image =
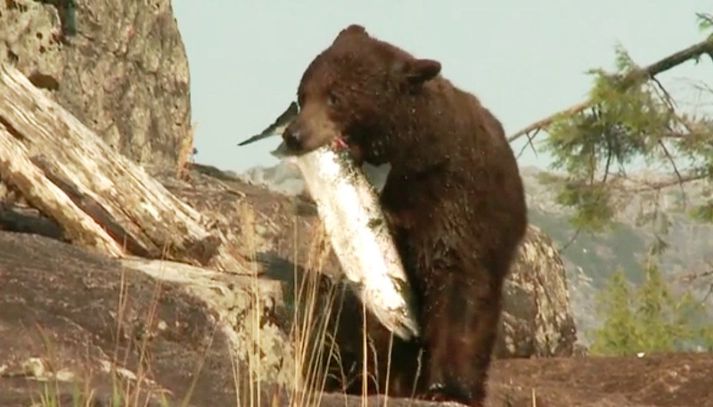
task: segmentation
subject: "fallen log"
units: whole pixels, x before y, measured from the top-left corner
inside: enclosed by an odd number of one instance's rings
[[[86,247],[92,247],[112,256],[118,257],[124,254],[123,249],[89,216],[78,208],[66,194],[58,187],[47,179],[39,168],[33,164],[22,144],[12,136],[4,126],[0,123],[0,178],[8,184],[13,185],[22,191],[27,200],[31,201],[41,211],[66,226],[65,231],[68,238]]]
[[[0,118],[2,146],[15,146],[5,152],[0,170],[4,181],[17,190],[35,207],[44,211],[70,233],[71,240],[82,245],[100,249],[116,257],[132,254],[147,258],[172,260],[237,273],[249,273],[245,257],[232,238],[219,230],[211,229],[209,221],[197,211],[173,195],[141,167],[117,152],[67,111],[31,83],[19,70],[8,64],[1,64],[0,69]],[[12,163],[21,159],[24,164]]]

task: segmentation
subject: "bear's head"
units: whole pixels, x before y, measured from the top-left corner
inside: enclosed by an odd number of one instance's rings
[[[341,31],[332,44],[312,61],[303,74],[298,90],[299,113],[283,134],[284,142],[293,153],[305,153],[335,141],[340,141],[359,146],[364,153],[363,159],[374,164],[381,164],[388,161],[393,147],[386,140],[388,134],[404,124],[402,114],[407,108],[408,100],[418,93],[426,82],[438,76],[442,67],[439,62],[427,59],[418,59],[398,48],[370,36],[362,26],[351,25]]]

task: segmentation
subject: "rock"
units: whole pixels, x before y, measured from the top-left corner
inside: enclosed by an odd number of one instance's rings
[[[576,330],[569,299],[569,293],[564,264],[551,239],[536,226],[530,225],[521,246],[516,260],[504,285],[504,301],[498,340],[494,354],[499,357],[562,356],[572,356],[576,340]]]
[[[36,86],[46,89],[59,103],[116,149],[153,172],[161,170],[177,171],[190,157],[193,147],[189,93],[189,75],[187,58],[169,0],[158,0],[150,3],[115,0],[73,0],[76,4],[74,25],[67,17],[67,0],[9,0],[0,2],[0,62],[13,62]],[[76,26],[76,34],[72,34],[72,25]]]
[[[13,269],[2,264],[20,264],[20,258],[32,259],[23,267],[38,269],[34,274],[23,271],[20,278],[13,275],[16,286],[4,285],[8,293],[25,293],[14,298],[19,303],[36,296],[58,306],[38,303],[39,309],[24,309],[6,317],[9,322],[17,318],[26,326],[25,315],[33,315],[39,319],[77,308],[90,312],[72,311],[63,318],[69,321],[67,326],[58,326],[57,337],[83,337],[70,331],[75,326],[97,338],[109,337],[117,322],[109,316],[116,307],[122,270],[134,281],[141,281],[142,290],[131,296],[148,301],[152,296],[149,286],[159,280],[171,290],[170,302],[159,302],[164,313],[173,315],[174,320],[161,318],[167,327],[174,323],[184,300],[203,304],[193,309],[212,321],[222,321],[222,358],[231,359],[227,349],[242,349],[243,364],[257,363],[246,356],[249,349],[259,348],[262,383],[290,387],[293,383],[296,349],[300,349],[290,335],[291,330],[301,325],[290,320],[295,309],[303,309],[305,303],[292,294],[299,285],[294,276],[316,276],[311,271],[321,271],[332,278],[339,275],[339,265],[332,253],[322,258],[313,254],[320,249],[320,227],[315,208],[302,198],[275,193],[209,167],[195,165],[187,180],[163,174],[158,178],[167,188],[213,221],[212,227],[224,230],[238,237],[261,277],[283,281],[286,305],[268,305],[268,318],[254,318],[251,305],[257,296],[243,284],[230,283],[224,279],[240,278],[167,262],[166,269],[148,267],[138,259],[120,264],[87,254],[72,246],[34,237],[10,247],[0,248],[19,257],[0,256],[0,274]],[[515,357],[565,355],[570,351],[574,335],[562,265],[548,238],[535,228],[531,228],[505,289],[505,308],[497,357]],[[162,342],[160,334],[151,341],[153,355],[181,354],[183,346],[195,349],[196,344],[182,342],[197,340],[194,334],[184,331],[173,336],[176,343]],[[158,386],[170,390],[183,388],[186,382],[175,382],[169,371],[189,368],[158,359],[155,377]],[[67,356],[64,365],[69,372],[77,375],[81,368],[101,366],[108,357],[86,361]],[[45,229],[32,230],[33,213],[25,211],[24,231],[48,234]],[[113,355],[107,338],[93,346],[100,355]],[[130,324],[137,324],[138,315],[144,315],[151,304],[139,302]],[[36,353],[26,353],[16,358],[15,370],[30,358],[42,358]],[[53,266],[33,266],[34,259],[53,259]],[[63,344],[66,354],[77,355],[76,344]],[[229,374],[223,365],[217,363],[218,375]],[[126,367],[129,372],[136,372],[135,355],[133,364]],[[101,321],[92,320],[98,314],[106,317]],[[320,302],[315,310],[327,309]],[[168,343],[176,348],[162,349]],[[11,309],[0,303],[2,310]],[[30,288],[20,290],[24,283]],[[14,297],[1,295],[6,300]]]
[[[49,383],[51,392],[70,400],[78,384],[95,390],[97,400],[112,399],[112,383],[120,385],[119,391],[125,396],[129,389],[138,389],[140,400],[149,399],[152,405],[161,405],[160,396],[165,395],[173,406],[189,395],[193,405],[235,405],[237,387],[245,404],[250,394],[247,378],[260,374],[265,397],[280,393],[275,390],[277,384],[289,387],[290,358],[282,358],[291,353],[290,343],[275,325],[275,311],[280,306],[273,301],[281,296],[277,285],[265,281],[259,282],[169,263],[148,263],[141,259],[127,260],[124,264],[45,237],[4,232],[0,232],[0,389],[0,405],[30,405],[30,399],[38,399]],[[259,293],[262,307],[257,305],[251,293]]]
[[[134,259],[120,263],[61,242],[37,236],[0,232],[0,405],[29,405],[47,390],[59,397],[64,405],[84,405],[73,397],[93,391],[95,405],[114,405],[113,383],[134,386],[142,371],[147,373],[140,390],[139,403],[152,406],[167,405],[161,399],[163,394],[170,405],[176,405],[192,390],[190,406],[236,405],[236,376],[244,406],[250,402],[247,381],[251,367],[261,366],[261,401],[249,405],[302,405],[290,387],[299,346],[277,329],[292,315],[289,301],[283,314],[279,303],[270,304],[263,315],[250,312],[254,299],[239,276],[230,276],[185,266]],[[711,354],[674,354],[605,358],[580,357],[512,358],[495,360],[489,375],[487,407],[540,406],[562,407],[575,405],[637,407],[657,405],[705,405],[710,396]],[[271,254],[266,259],[254,258],[263,275],[300,275],[293,268],[309,267],[310,247],[315,239],[309,234],[315,223],[315,214],[302,210],[298,199],[272,193],[227,176],[216,178],[192,171],[189,181],[163,180],[170,189],[193,203],[203,198],[200,210],[216,215],[216,228],[241,224],[245,237],[257,232],[253,249]],[[566,289],[546,267],[558,256],[548,249],[548,239],[536,229],[530,230],[522,251],[522,262],[540,257],[539,268],[514,270],[512,286],[538,293],[519,308],[510,308],[523,325],[551,315],[553,298],[543,299],[538,288],[553,285]],[[325,393],[319,397],[322,406],[350,406],[365,405],[359,397]],[[239,361],[233,369],[231,348],[242,341],[242,348],[261,358]],[[440,405],[423,401],[389,399],[388,405],[421,407]],[[514,341],[529,352],[549,352],[525,341]],[[384,405],[386,397],[368,397],[368,405]],[[544,348],[557,353],[556,341],[544,341]],[[139,363],[143,339],[146,343],[145,364]],[[250,340],[257,326],[261,326],[259,342]],[[236,206],[251,205],[252,212],[236,212]],[[287,230],[299,226],[298,242]],[[121,369],[110,370],[112,360],[117,360]],[[261,290],[260,298],[276,298]],[[153,324],[145,323],[155,309]],[[258,231],[264,216],[270,220]],[[155,297],[159,281],[162,295]],[[253,213],[241,219],[235,214]],[[529,309],[532,316],[519,316]]]

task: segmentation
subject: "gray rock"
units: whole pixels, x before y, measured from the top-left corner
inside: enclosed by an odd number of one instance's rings
[[[504,285],[504,301],[499,334],[500,339],[497,343],[495,353],[498,357],[563,356],[571,356],[577,339],[575,324],[571,307],[566,273],[563,262],[551,239],[537,227],[530,225],[513,267]]]
[[[249,378],[250,366],[261,366],[261,401],[249,405],[301,405],[288,380],[295,375],[293,359],[298,348],[292,339],[274,330],[289,313],[256,320],[255,315],[242,313],[253,300],[249,293],[236,291],[224,279],[236,278],[206,271],[199,274],[181,266],[168,273],[163,267],[137,272],[132,261],[120,263],[50,239],[0,232],[0,359],[0,405],[29,405],[47,388],[55,390],[64,405],[71,405],[77,389],[94,390],[94,405],[111,405],[113,378],[102,362],[113,358],[117,337],[123,370],[118,372],[122,384],[131,383],[131,375],[137,373],[140,339],[148,338],[150,377],[143,388],[139,403],[152,395],[151,406],[167,405],[155,396],[162,392],[171,406],[178,404],[196,379],[190,406],[235,405],[236,389],[230,348],[237,342],[259,359],[237,364],[237,377]],[[616,358],[496,358],[489,375],[489,395],[485,406],[502,407],[544,405],[559,407],[576,405],[589,406],[704,405],[710,397],[710,374],[713,358],[710,354],[682,354]],[[253,206],[255,225],[264,225],[252,248],[271,251],[282,263],[255,265],[274,274],[291,275],[304,264],[311,245],[315,214],[294,216],[294,199],[246,184],[228,176],[215,177],[193,172],[186,180],[164,181],[169,188],[214,218],[219,228],[245,228],[245,217],[236,217],[235,204]],[[546,237],[534,228],[529,231],[521,253],[523,267],[514,270],[507,291],[534,292],[506,307],[523,329],[519,332],[530,332],[536,343],[524,336],[512,341],[526,353],[536,354],[565,352],[550,327],[566,327],[570,322],[552,313],[566,288],[559,280],[562,266]],[[359,397],[333,393],[319,396],[323,406],[364,405]],[[145,329],[158,278],[162,283],[153,331]],[[123,329],[116,329],[122,280],[127,284]],[[389,397],[388,405],[432,406],[437,404]],[[261,326],[259,342],[246,341],[256,321]],[[369,397],[368,405],[383,405],[386,397]],[[245,405],[251,388],[242,384],[239,389]],[[286,383],[288,395],[269,382]],[[233,329],[214,330],[222,322],[228,322]],[[299,229],[298,241],[285,230]],[[541,325],[542,318],[557,322]]]
[[[116,385],[123,398],[133,389],[139,391],[139,400],[149,400],[151,405],[160,406],[162,393],[173,406],[188,396],[192,405],[235,405],[238,395],[245,404],[250,396],[248,378],[260,375],[265,394],[276,394],[275,383],[286,383],[290,369],[285,367],[283,376],[271,369],[273,361],[291,353],[290,345],[270,320],[271,311],[277,307],[260,301],[265,307],[261,319],[253,316],[252,285],[230,276],[193,271],[185,266],[164,264],[152,268],[139,259],[120,262],[41,236],[0,232],[0,389],[0,405],[28,405],[46,390],[45,383],[50,384],[50,391],[66,401],[66,405],[84,405],[70,403],[76,390],[91,389],[100,405],[115,405],[112,385]],[[263,291],[263,300],[272,298]],[[250,322],[260,320],[260,328]]]

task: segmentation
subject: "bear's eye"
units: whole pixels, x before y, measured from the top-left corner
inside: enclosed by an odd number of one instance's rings
[[[327,102],[328,106],[333,107],[337,106],[339,102],[339,101],[338,97],[334,93],[330,91],[327,96]]]

